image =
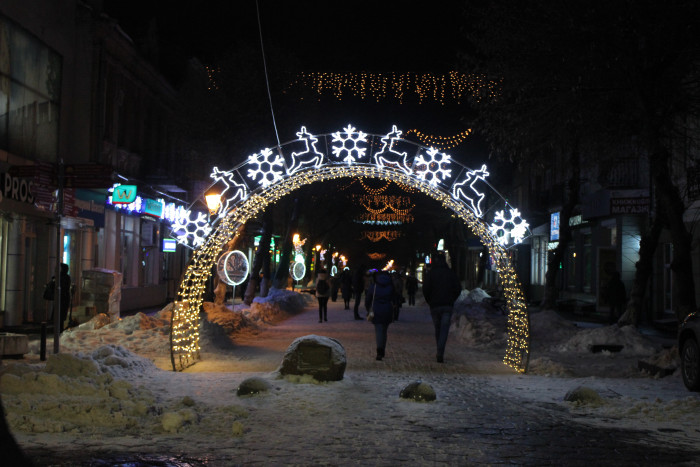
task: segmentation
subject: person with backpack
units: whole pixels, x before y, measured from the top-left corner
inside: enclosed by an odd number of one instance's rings
[[[326,269],[320,269],[316,281],[316,295],[319,305],[319,323],[327,320],[327,306],[330,295],[330,289],[329,278]]]

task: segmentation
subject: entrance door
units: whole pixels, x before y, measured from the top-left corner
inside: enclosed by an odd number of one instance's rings
[[[608,307],[609,303],[604,299],[602,292],[604,290],[605,286],[610,280],[612,271],[616,270],[617,253],[615,249],[603,248],[598,249],[597,278],[597,288],[598,306]]]
[[[22,283],[24,284],[23,299],[23,322],[32,322],[44,318],[40,316],[35,316],[35,292],[37,288],[35,259],[36,261],[36,245],[35,238],[29,236],[25,236],[24,241],[24,275]]]

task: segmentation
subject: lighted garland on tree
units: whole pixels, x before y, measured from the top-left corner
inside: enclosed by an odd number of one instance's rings
[[[182,370],[199,360],[199,318],[206,281],[224,246],[236,237],[245,223],[285,196],[308,184],[342,178],[370,178],[390,181],[422,193],[436,200],[463,220],[488,249],[498,269],[508,308],[508,342],[504,363],[521,372],[526,371],[529,357],[529,319],[523,294],[505,246],[522,242],[528,232],[527,225],[517,210],[511,206],[484,180],[488,174],[484,166],[478,172],[462,166],[434,148],[428,148],[403,140],[393,140],[392,147],[398,154],[403,154],[404,145],[412,146],[413,160],[406,160],[405,166],[388,164],[375,158],[372,151],[374,139],[386,140],[396,129],[386,135],[370,135],[357,131],[350,125],[341,132],[316,137],[303,130],[289,152],[282,153],[282,148],[266,149],[249,157],[247,162],[227,172],[214,169],[212,178],[227,185],[225,192],[237,197],[235,204],[229,199],[222,200],[220,211],[212,215],[211,233],[204,238],[194,238],[202,229],[188,230],[186,218],[178,224],[182,230],[174,233],[182,244],[196,247],[187,266],[177,294],[171,327],[171,358],[174,370]],[[309,142],[322,139],[333,149],[331,154],[318,153],[314,144],[313,155],[319,159],[303,168],[284,154],[291,154],[293,158],[312,152]],[[481,206],[487,188],[501,200],[499,206]],[[494,220],[490,225],[483,218],[495,210]],[[228,191],[227,180],[235,181],[238,189]],[[246,175],[257,187],[250,188]],[[297,147],[308,151],[292,152]],[[192,223],[201,217],[196,215]]]

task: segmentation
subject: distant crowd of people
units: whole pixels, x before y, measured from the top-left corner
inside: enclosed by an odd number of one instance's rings
[[[415,306],[415,299],[419,284],[417,277],[410,273],[369,270],[363,263],[352,272],[347,266],[338,276],[330,277],[326,269],[319,269],[314,287],[319,307],[319,324],[328,320],[328,300],[336,301],[339,292],[343,300],[345,310],[349,310],[352,305],[355,320],[365,319],[360,314],[363,293],[366,318],[374,324],[376,345],[376,360],[381,361],[385,355],[389,324],[398,320],[403,304],[407,301],[409,306]],[[449,267],[443,254],[437,254],[428,270],[424,273],[422,291],[430,310],[435,332],[437,362],[443,363],[445,350],[454,304],[461,292],[461,287],[458,277]],[[354,296],[354,305],[351,303]]]

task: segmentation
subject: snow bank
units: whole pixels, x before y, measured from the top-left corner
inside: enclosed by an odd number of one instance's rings
[[[562,352],[590,352],[593,345],[624,345],[620,354],[635,355],[652,355],[661,350],[659,346],[655,345],[652,341],[645,337],[633,326],[627,326],[619,327],[616,325],[595,328],[583,329],[579,331],[567,340],[555,346],[554,350]]]

